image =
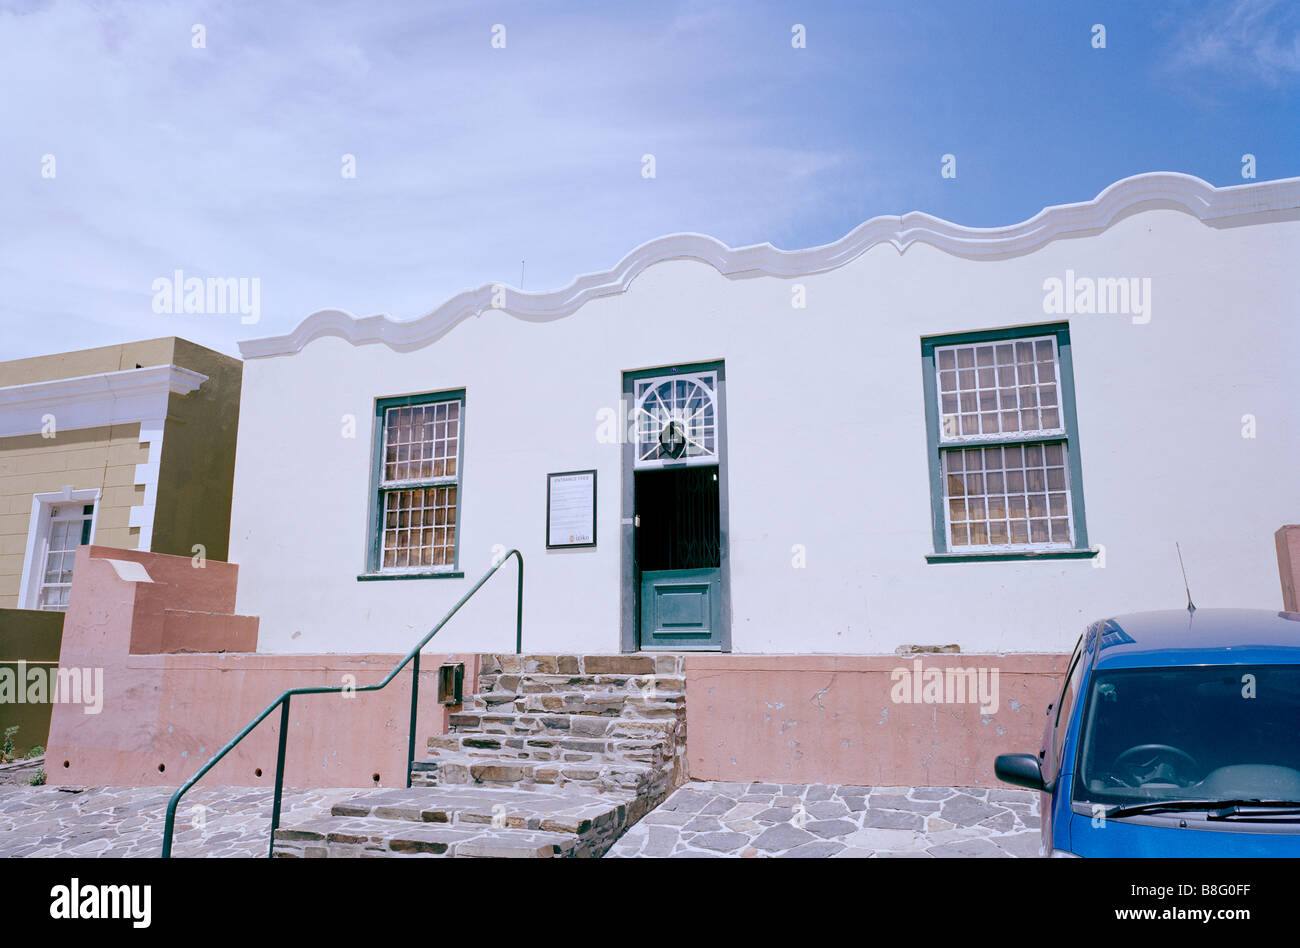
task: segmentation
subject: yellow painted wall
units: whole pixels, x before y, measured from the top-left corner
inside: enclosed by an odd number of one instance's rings
[[[195,544],[203,544],[208,559],[225,560],[228,555],[229,521],[242,370],[242,362],[174,337],[0,363],[0,387],[175,363],[209,377],[195,393],[170,396],[161,452],[152,551],[189,556]],[[63,489],[101,489],[94,542],[99,545],[137,550],[139,529],[129,527],[130,508],[143,502],[144,487],[135,483],[135,465],[148,462],[150,446],[139,445],[139,423],[91,429],[58,431],[54,439],[35,435],[0,439],[0,609],[17,607],[33,494]]]
[[[139,424],[57,432],[56,438],[48,439],[35,435],[0,439],[0,608],[17,608],[33,494],[58,491],[67,485],[76,490],[101,489],[94,543],[133,550],[137,545],[138,529],[129,527],[130,508],[141,502],[144,488],[135,486],[135,465],[148,461],[148,447],[138,444]]]
[[[168,364],[172,361],[175,338],[171,337],[29,358],[0,363],[0,387],[16,385]]]

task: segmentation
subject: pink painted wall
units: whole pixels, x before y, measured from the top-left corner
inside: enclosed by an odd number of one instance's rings
[[[402,656],[373,654],[284,656],[249,652],[204,653],[193,649],[226,637],[247,641],[249,625],[230,615],[238,567],[209,561],[203,569],[194,568],[188,558],[84,546],[77,551],[70,608],[64,626],[59,668],[103,675],[102,712],[88,715],[83,705],[55,704],[45,765],[51,785],[177,785],[191,775],[286,687],[343,684],[349,674],[358,686],[378,682]],[[302,696],[292,701],[285,783],[289,786],[405,786],[410,694],[409,669],[380,693]],[[279,726],[277,710],[202,780],[211,784],[271,786],[274,779]],[[478,656],[423,654],[416,757],[424,757],[423,741],[432,734],[445,733],[450,709],[436,701],[436,668],[445,661],[466,662],[465,693],[471,693],[477,680]],[[155,583],[124,581],[108,560],[129,560],[143,564]]]
[[[1286,525],[1276,530],[1275,539],[1280,577],[1283,595],[1283,608],[1288,611],[1300,611],[1300,534],[1300,525]]]
[[[692,779],[732,781],[749,780],[795,783],[821,782],[871,786],[999,786],[992,767],[999,753],[1036,752],[1041,742],[1048,704],[1056,699],[1069,656],[1052,654],[926,654],[917,656],[693,655],[686,660],[689,771]],[[925,692],[914,693],[914,663],[919,657],[922,669],[984,668],[992,694],[992,670],[997,669],[997,708],[987,713],[973,703],[896,703],[895,692],[925,699]],[[901,686],[890,674],[900,667],[909,672]]]

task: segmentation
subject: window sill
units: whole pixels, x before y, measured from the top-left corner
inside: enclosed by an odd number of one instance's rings
[[[970,562],[1021,561],[1091,559],[1100,555],[1100,549],[1083,549],[1030,551],[1012,551],[1002,552],[984,551],[976,553],[944,553],[928,554],[924,557],[927,563]]]
[[[400,572],[364,573],[357,576],[357,581],[376,581],[422,579],[463,579],[465,575],[463,572],[451,572],[441,571],[439,572]]]

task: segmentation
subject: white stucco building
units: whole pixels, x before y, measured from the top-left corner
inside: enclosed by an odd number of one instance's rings
[[[873,219],[831,245],[789,252],[763,245],[732,250],[703,235],[671,235],[640,246],[616,265],[549,294],[492,286],[464,292],[414,321],[317,312],[286,336],[246,341],[230,557],[241,566],[238,613],[261,616],[261,652],[405,652],[508,548],[518,547],[525,559],[524,647],[529,652],[594,652],[662,648],[767,653],[890,653],[902,644],[959,644],[963,651],[1067,652],[1087,621],[1108,614],[1185,604],[1175,544],[1180,543],[1196,605],[1282,608],[1272,533],[1300,513],[1300,178],[1216,188],[1192,176],[1159,172],[1121,180],[1090,202],[1048,208],[1026,223],[972,230],[918,213]],[[514,650],[514,563],[508,564],[437,638],[441,652]],[[552,482],[549,474],[595,473]]]

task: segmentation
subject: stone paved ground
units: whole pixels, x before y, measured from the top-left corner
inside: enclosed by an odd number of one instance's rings
[[[60,788],[0,786],[0,856],[156,857],[160,854],[164,811],[174,788],[88,788],[76,793]],[[266,857],[269,841],[272,790],[259,788],[199,786],[185,795],[178,808],[173,856]],[[357,795],[357,789],[284,790],[282,802],[282,823],[326,816],[332,803]]]
[[[901,788],[694,782],[680,789],[620,839],[606,857],[704,857],[1035,856],[1039,847],[1037,794],[1009,789]],[[162,820],[170,788],[88,788],[77,793],[55,787],[0,786],[0,856],[157,856],[161,848]],[[272,791],[258,788],[200,787],[187,794],[179,807],[174,855],[264,857],[268,841]],[[327,816],[332,804],[357,796],[357,789],[284,790],[282,824],[292,824]]]
[[[0,786],[29,786],[33,777],[44,767],[44,756],[27,759],[0,765]]]
[[[1039,844],[1038,794],[1008,789],[875,787],[749,783],[693,782],[677,790],[668,800],[625,834],[608,853],[606,857],[801,857],[822,858],[917,857],[1037,857]]]

